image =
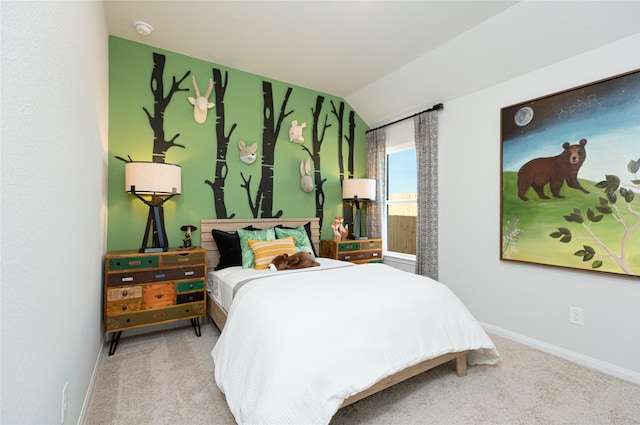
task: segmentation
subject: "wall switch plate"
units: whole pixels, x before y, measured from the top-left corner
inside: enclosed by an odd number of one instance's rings
[[[570,323],[582,326],[584,326],[584,311],[582,308],[570,306],[570,310],[569,319]]]

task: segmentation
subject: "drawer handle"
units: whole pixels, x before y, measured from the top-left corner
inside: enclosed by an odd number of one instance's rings
[[[122,280],[120,281],[125,282],[132,282],[134,279],[134,277],[124,277],[120,279]]]
[[[123,291],[122,294],[123,297],[126,297],[128,295],[127,291]]]
[[[191,276],[195,274],[195,272],[193,271],[185,271],[185,276]]]
[[[156,297],[159,299],[160,299],[165,295],[163,294],[158,294]]]
[[[193,289],[194,285],[193,284],[189,284],[189,289]]]
[[[124,310],[122,311],[127,310],[127,305],[122,305],[122,310]]]

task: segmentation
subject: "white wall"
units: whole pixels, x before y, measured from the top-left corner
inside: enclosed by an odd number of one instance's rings
[[[106,24],[102,2],[3,2],[1,6],[2,70],[1,233],[1,422],[9,424],[57,424],[61,422],[62,388],[69,382],[66,424],[78,422],[102,342],[101,264],[105,248],[106,163],[108,116],[108,52]]]
[[[614,277],[601,274],[564,270],[499,261],[500,207],[500,108],[640,68],[640,34],[633,36],[486,89],[445,103],[443,111],[439,113],[440,279],[458,295],[477,318],[491,330],[640,383],[640,280]],[[584,308],[585,325],[581,327],[569,323],[569,305]]]

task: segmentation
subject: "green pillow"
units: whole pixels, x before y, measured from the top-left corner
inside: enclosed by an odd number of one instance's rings
[[[252,240],[267,241],[276,239],[276,235],[273,226],[267,229],[257,230],[252,230],[238,229],[237,233],[240,239],[240,244],[242,255],[242,268],[253,268],[255,265],[254,255],[247,241],[248,240]]]
[[[297,252],[309,252],[314,260],[315,259],[314,250],[307,234],[307,232],[303,225],[299,227],[294,229],[276,227],[275,230],[276,237],[279,239],[284,238],[291,236],[295,237],[295,247]]]

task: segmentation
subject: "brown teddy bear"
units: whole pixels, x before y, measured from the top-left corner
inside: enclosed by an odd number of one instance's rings
[[[556,198],[564,198],[559,192],[565,179],[569,187],[580,190],[588,194],[589,192],[582,187],[577,179],[578,171],[586,159],[586,151],[584,147],[587,143],[587,139],[581,139],[578,144],[571,145],[567,141],[562,145],[563,149],[562,153],[553,157],[546,157],[533,159],[522,166],[518,173],[518,196],[525,201],[529,201],[525,195],[529,187],[533,187],[541,199],[551,199],[544,192],[544,186],[549,182],[552,195]]]
[[[278,255],[274,258],[269,266],[270,269],[280,270],[291,269],[298,269],[310,267],[320,266],[320,263],[316,262],[313,258],[310,253],[306,252],[297,252],[291,255],[285,254]]]

